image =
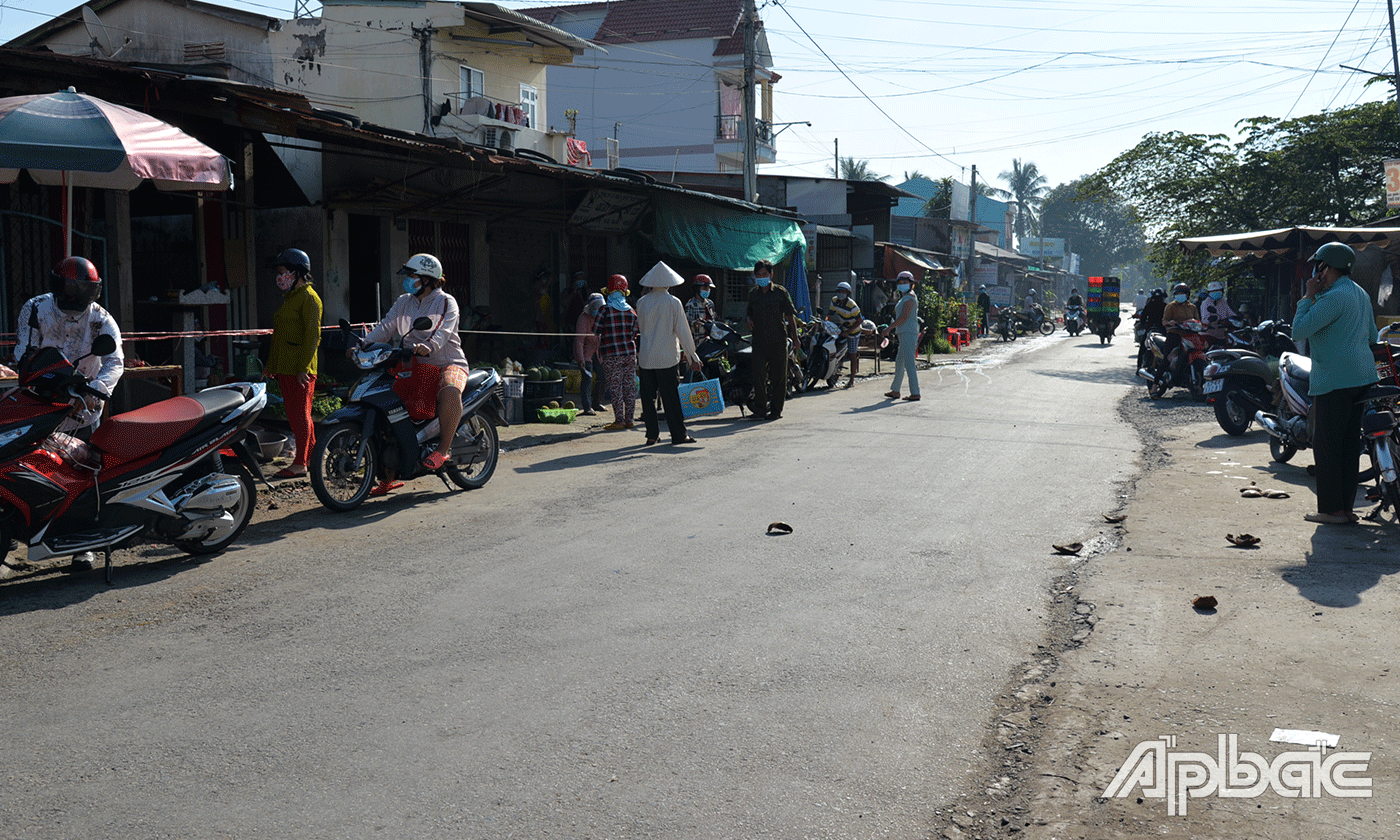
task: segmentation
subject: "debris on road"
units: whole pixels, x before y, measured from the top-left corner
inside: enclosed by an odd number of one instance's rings
[[[1260,538],[1251,534],[1243,533],[1238,535],[1228,534],[1226,536],[1227,541],[1236,546],[1241,547],[1253,547],[1260,543]]]
[[[793,528],[785,522],[771,522],[767,527],[766,534],[789,534],[793,532]]]
[[[1218,605],[1218,600],[1213,596],[1197,596],[1193,599],[1192,604],[1193,608],[1200,610],[1214,610]]]
[[[1077,555],[1083,549],[1083,543],[1078,542],[1074,542],[1062,545],[1058,544],[1051,545],[1056,553],[1064,555]]]
[[[1296,730],[1275,728],[1269,740],[1272,742],[1298,744],[1312,747],[1321,744],[1329,748],[1335,749],[1339,743],[1339,735],[1312,730]]]
[[[1126,518],[1126,514],[1103,514],[1103,519],[1109,523],[1114,524],[1123,522]]]

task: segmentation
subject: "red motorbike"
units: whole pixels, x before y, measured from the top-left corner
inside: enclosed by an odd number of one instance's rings
[[[6,556],[12,539],[25,543],[31,562],[88,551],[105,552],[107,582],[111,582],[111,549],[146,534],[193,554],[216,553],[231,544],[248,525],[256,504],[256,489],[252,475],[261,475],[248,444],[249,428],[267,402],[263,384],[238,383],[210,388],[193,395],[172,398],[106,419],[87,442],[57,431],[77,400],[88,394],[106,400],[57,348],[44,348],[26,356],[19,366],[19,386],[0,400],[0,561]],[[112,337],[103,334],[94,341],[90,355],[106,355],[116,350]]]
[[[1180,339],[1178,346],[1169,349],[1168,335],[1156,332],[1149,333],[1145,342],[1151,353],[1151,365],[1139,369],[1137,375],[1147,380],[1149,395],[1152,399],[1160,399],[1172,386],[1187,388],[1195,400],[1204,400],[1205,369],[1208,363],[1207,352],[1212,346],[1212,339],[1203,333],[1203,326],[1198,320],[1190,320],[1168,330]]]

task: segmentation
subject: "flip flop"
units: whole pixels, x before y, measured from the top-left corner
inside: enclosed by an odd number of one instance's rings
[[[273,474],[272,478],[277,479],[288,479],[306,477],[307,473],[304,467],[301,471],[295,471],[290,467],[286,467]]]
[[[435,450],[423,459],[423,466],[430,471],[435,472],[442,469],[448,457]]]
[[[384,481],[374,487],[369,494],[372,498],[386,495],[391,492],[404,486],[403,482],[399,481]]]

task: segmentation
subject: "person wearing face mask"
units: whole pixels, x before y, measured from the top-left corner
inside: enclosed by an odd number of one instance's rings
[[[291,465],[274,474],[274,478],[287,479],[306,475],[309,452],[315,441],[311,410],[317,375],[317,351],[321,337],[322,302],[312,286],[311,261],[303,250],[289,248],[279,254],[274,264],[275,284],[283,295],[283,300],[274,316],[270,352],[264,373],[275,377],[282,395],[287,418],[296,442],[296,453]]]
[[[1231,319],[1236,317],[1236,313],[1232,310],[1225,298],[1225,283],[1216,280],[1207,286],[1207,295],[1200,304],[1200,319],[1206,328],[1204,333],[1217,341],[1224,339]]]
[[[586,281],[586,277],[584,271],[576,271],[573,276],[569,293],[565,299],[564,312],[562,324],[564,328],[576,323],[589,297]]]
[[[1173,357],[1181,346],[1182,341],[1181,336],[1171,329],[1188,321],[1199,320],[1199,312],[1195,304],[1190,302],[1190,287],[1185,283],[1178,283],[1173,287],[1172,298],[1163,311],[1162,324],[1168,331],[1164,345],[1169,363],[1175,365]]]
[[[851,296],[852,290],[850,283],[843,281],[838,284],[830,308],[830,318],[841,327],[841,340],[847,341],[847,357],[851,363],[851,376],[844,387],[849,388],[853,386],[859,369],[859,342],[863,320],[860,307]]]
[[[752,420],[776,420],[781,418],[787,391],[788,339],[795,348],[799,343],[795,309],[788,291],[783,287],[772,282],[773,263],[760,259],[754,266],[754,286],[749,295],[746,311],[746,325],[751,330],[753,406]]]
[[[101,295],[102,281],[95,266],[84,257],[68,257],[58,264],[49,277],[50,293],[31,298],[22,305],[17,322],[15,360],[21,360],[41,348],[54,347],[70,360],[78,360],[76,366],[94,388],[112,394],[124,370],[124,360],[120,331],[114,319],[97,301]],[[94,396],[84,396],[56,430],[86,439],[100,424],[103,402]],[[101,357],[89,355],[95,338],[105,332],[117,342],[115,352]],[[94,552],[82,552],[72,557],[71,568],[76,571],[90,570],[96,561]]]
[[[883,332],[887,338],[892,331],[897,334],[898,344],[892,388],[884,395],[891,399],[900,399],[902,379],[907,374],[910,385],[910,394],[903,398],[907,401],[917,401],[921,399],[916,366],[918,335],[918,301],[913,292],[914,279],[911,272],[903,271],[898,274],[896,289],[900,296],[895,306],[895,319]]]
[[[580,369],[580,399],[582,416],[596,416],[593,406],[594,363],[598,359],[599,338],[595,332],[597,314],[606,302],[602,294],[593,293],[587,300],[576,322],[574,349],[574,358]]]
[[[699,274],[692,280],[698,291],[685,303],[685,313],[693,339],[697,344],[705,339],[711,325],[716,319],[717,311],[712,296],[714,282],[708,274]]]
[[[424,458],[423,464],[428,470],[439,471],[447,461],[462,413],[461,396],[467,380],[469,364],[462,349],[459,332],[460,310],[454,297],[443,290],[445,283],[441,262],[433,255],[424,253],[412,256],[399,270],[404,291],[381,321],[365,337],[366,342],[386,342],[403,336],[403,346],[410,348],[419,361],[440,368],[437,401],[437,417],[442,433],[436,450]],[[403,485],[391,477],[371,490],[371,495],[381,496]],[[433,324],[425,331],[413,331],[412,324],[419,317],[427,317]]]
[[[595,332],[600,338],[599,353],[612,402],[614,421],[606,426],[606,430],[622,430],[634,428],[638,386],[637,350],[639,331],[637,314],[626,301],[630,291],[627,278],[619,273],[608,277],[606,303],[596,315]]]

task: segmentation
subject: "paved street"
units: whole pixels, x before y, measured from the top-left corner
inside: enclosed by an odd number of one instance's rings
[[[7,789],[0,827],[4,837],[602,837],[606,838],[925,837],[947,805],[987,769],[983,753],[996,697],[1046,636],[1048,587],[1065,568],[1050,544],[1094,539],[1135,463],[1138,443],[1114,410],[1125,390],[1126,350],[1060,334],[977,350],[977,358],[922,373],[922,403],[886,402],[887,377],[793,401],[777,423],[743,423],[735,412],[694,425],[697,448],[641,447],[641,433],[605,433],[509,452],[484,491],[449,495],[428,479],[346,516],[310,510],[252,528],[234,551],[200,564],[152,563],[121,567],[110,590],[97,575],[0,584],[7,647],[1,655]],[[792,535],[764,535],[771,521],[791,523]]]

